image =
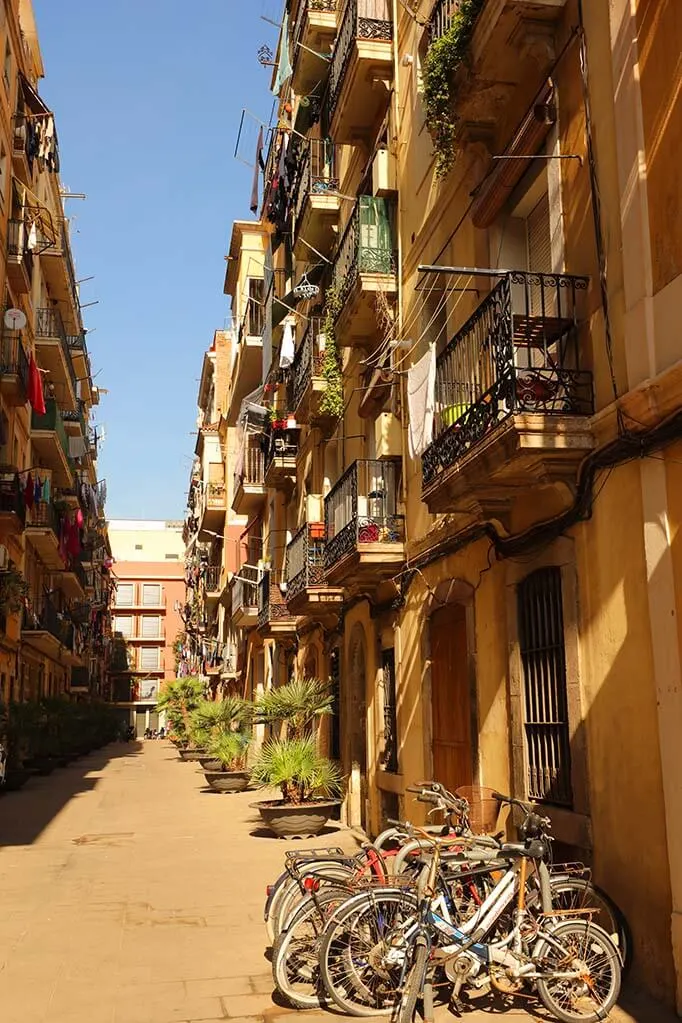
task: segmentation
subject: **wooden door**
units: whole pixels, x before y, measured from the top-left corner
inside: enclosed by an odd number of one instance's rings
[[[462,785],[470,785],[473,781],[472,708],[467,645],[466,612],[462,605],[453,604],[437,610],[430,619],[432,698],[432,735],[433,779],[443,784],[451,791]]]

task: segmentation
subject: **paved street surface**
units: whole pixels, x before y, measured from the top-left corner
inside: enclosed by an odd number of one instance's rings
[[[294,1013],[273,1001],[270,965],[265,955],[265,933],[261,917],[266,883],[277,875],[287,844],[271,838],[259,828],[257,815],[249,806],[255,794],[219,795],[206,791],[196,765],[181,763],[171,745],[161,742],[112,746],[0,799],[0,1020],[4,1023],[171,1023],[230,1019],[235,1023],[290,1023]],[[668,1023],[674,1018],[630,997],[630,1010],[612,1014],[617,1023]],[[335,830],[306,845],[337,844],[355,848],[351,834]],[[486,1010],[467,1013],[467,1023],[483,1023],[500,1014],[500,1007],[487,1002]],[[333,1023],[335,1017],[322,1011],[300,1014],[305,1023]],[[517,1011],[503,1013],[506,1023],[529,1023],[532,1017]],[[438,1023],[454,1020],[443,1008]]]

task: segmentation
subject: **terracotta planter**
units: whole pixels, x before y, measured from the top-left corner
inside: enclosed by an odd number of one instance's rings
[[[249,773],[245,771],[228,771],[216,770],[218,771],[205,770],[204,775],[209,785],[216,791],[224,793],[242,792],[248,787],[249,781]]]
[[[302,804],[286,804],[278,800],[271,800],[251,804],[252,807],[258,809],[264,822],[279,838],[302,838],[313,837],[321,832],[329,819],[335,807],[341,802],[333,799],[326,800],[322,799]]]
[[[204,749],[179,749],[178,751],[182,760],[186,762],[198,762],[207,755],[207,751]]]

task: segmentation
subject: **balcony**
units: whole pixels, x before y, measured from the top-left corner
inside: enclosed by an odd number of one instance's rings
[[[330,134],[338,143],[349,144],[362,135],[369,135],[388,107],[393,68],[391,0],[347,0],[336,41],[331,63],[329,83]]]
[[[282,591],[281,586],[285,581],[285,575],[266,570],[263,574],[258,587],[258,631],[265,638],[270,638],[288,636],[295,637],[296,618],[288,608],[285,595]]]
[[[66,397],[64,408],[75,410],[77,406],[76,400],[77,390],[76,374],[73,365],[71,352],[61,315],[57,308],[38,308],[36,316],[36,347],[41,367],[49,371],[51,382],[69,385],[59,389]]]
[[[86,571],[80,561],[76,559],[71,559],[66,567],[61,573],[59,579],[59,584],[61,589],[69,599],[76,600],[82,600],[85,594],[88,583],[88,579]]]
[[[250,517],[259,510],[265,500],[264,465],[264,457],[260,442],[261,435],[247,435],[244,439],[244,446],[241,466],[238,465],[234,480],[234,492],[232,506],[234,512],[239,515],[246,515]]]
[[[34,411],[31,418],[31,440],[33,452],[39,456],[43,465],[52,469],[53,484],[58,487],[70,488],[72,481],[72,474],[68,440],[61,415],[54,399],[45,399],[46,413],[41,416]]]
[[[74,667],[71,673],[70,688],[70,692],[79,692],[84,693],[90,691],[90,677],[89,670],[85,667]]]
[[[328,61],[316,54],[330,55],[336,33],[337,9],[342,0],[299,0],[292,36],[292,62],[293,66],[292,87],[296,95],[306,96],[313,92],[325,75]]]
[[[360,460],[353,463],[335,484],[325,499],[325,518],[326,542],[324,559],[328,582],[333,585],[356,586],[374,585],[392,578],[399,572],[404,560],[404,542],[405,538],[404,515],[397,512],[400,505],[399,488],[401,465],[399,460]]]
[[[337,159],[337,148],[328,139],[312,139],[304,141],[294,196],[294,250],[296,257],[307,262],[310,258],[311,246],[325,256],[333,250],[339,218],[340,204]]]
[[[65,563],[60,551],[61,521],[53,502],[38,501],[29,509],[25,532],[26,540],[34,549],[45,567],[52,571],[63,571]]]
[[[3,535],[10,534],[18,534],[23,531],[26,518],[26,509],[23,490],[20,477],[15,473],[0,473],[0,530]]]
[[[200,540],[210,539],[211,535],[223,531],[227,506],[227,491],[225,481],[218,478],[211,480],[206,484],[202,498],[202,510],[200,522],[199,535]],[[221,462],[220,463],[221,474],[224,470]]]
[[[93,397],[91,387],[91,366],[87,348],[85,332],[74,335],[67,335],[66,339],[75,375],[81,384],[81,395],[91,402]]]
[[[517,121],[534,100],[535,94],[549,73],[556,58],[555,34],[567,0],[483,0],[468,47],[468,54],[452,83],[453,111],[461,122],[477,124],[495,125],[497,136],[493,151],[498,151],[509,134],[509,124]],[[452,25],[461,0],[436,0],[429,23],[429,35],[431,44],[446,35]]]
[[[309,321],[305,332],[296,352],[292,366],[293,388],[293,406],[297,420],[301,423],[314,425],[326,419],[319,406],[327,389],[327,382],[323,375],[324,352],[320,348],[318,338],[322,331],[323,320],[315,316]]]
[[[264,481],[266,488],[283,489],[288,490],[293,489],[296,478],[296,461],[299,444],[299,427],[289,428],[273,428],[268,438],[268,446],[265,458]]]
[[[41,266],[48,285],[50,295],[58,303],[64,303],[71,308],[72,315],[75,321],[80,322],[80,305],[73,261],[66,223],[62,222],[54,242],[45,239],[41,248]]]
[[[10,219],[8,223],[7,246],[7,275],[10,284],[17,294],[29,294],[31,290],[33,273],[33,254],[27,247],[29,227],[23,220]]]
[[[588,278],[514,271],[500,274],[501,279],[471,317],[455,335],[437,360],[434,440],[422,457],[423,499],[433,513],[463,509],[476,513],[488,500],[496,505],[530,487],[562,482],[574,487],[578,466],[594,443],[588,418],[593,412],[592,374],[580,368],[581,341],[588,342],[588,328],[581,309],[588,285]]]
[[[343,588],[328,586],[325,565],[325,523],[305,523],[297,532],[287,547],[286,556],[286,577],[287,581],[286,600],[287,606],[291,614],[324,619],[331,614],[338,614],[343,604]]]
[[[260,573],[255,569],[243,565],[239,571],[238,576],[234,578],[232,593],[232,622],[235,627],[244,628],[250,628],[256,626],[258,619],[258,582]]]
[[[219,600],[222,588],[221,585],[222,565],[211,564],[207,566],[204,578],[204,582],[206,598],[207,603],[215,604]]]
[[[22,624],[22,642],[42,653],[54,659],[64,653],[69,654],[73,651],[74,627],[55,606],[47,596],[40,600],[28,601],[28,605],[24,612]]]
[[[337,339],[341,346],[372,346],[377,342],[378,327],[376,311],[376,295],[382,291],[390,302],[397,293],[395,235],[393,225],[394,206],[387,199],[360,195],[355,205],[336,252],[332,270],[332,286],[341,300],[341,311],[337,320]]]
[[[4,331],[0,341],[0,390],[7,404],[13,406],[24,406],[27,401],[29,366],[28,358],[19,333],[11,331]]]
[[[21,112],[14,114],[13,123],[12,156],[14,171],[18,178],[26,184],[31,185],[34,160],[37,153],[37,147],[35,137],[35,132],[31,119]]]

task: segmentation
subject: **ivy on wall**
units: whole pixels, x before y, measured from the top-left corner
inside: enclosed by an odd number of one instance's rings
[[[322,368],[322,375],[328,384],[320,402],[320,411],[323,415],[338,419],[342,417],[344,409],[344,402],[341,363],[336,336],[335,324],[342,305],[339,295],[335,288],[331,287],[327,290],[325,300],[324,319],[325,347]]]
[[[430,46],[422,68],[427,128],[434,143],[436,159],[436,176],[442,178],[449,172],[455,162],[456,152],[456,128],[457,120],[453,112],[455,97],[454,79],[467,54],[477,17],[486,0],[460,0],[450,28]]]

